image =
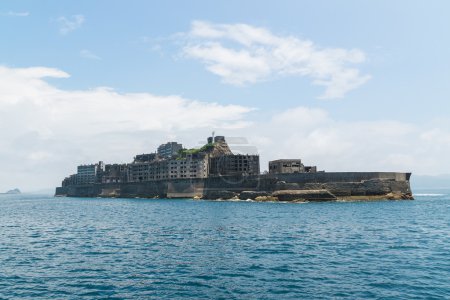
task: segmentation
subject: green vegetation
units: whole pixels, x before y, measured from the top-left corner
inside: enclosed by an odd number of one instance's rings
[[[197,154],[203,152],[208,152],[212,150],[214,148],[215,144],[216,143],[210,143],[206,144],[200,148],[184,149],[179,150],[177,159],[181,159],[186,157],[188,155]]]

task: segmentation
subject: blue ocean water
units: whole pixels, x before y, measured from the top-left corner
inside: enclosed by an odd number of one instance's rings
[[[342,203],[314,203],[298,204],[177,200],[55,198],[47,196],[26,195],[0,196],[0,299],[130,299],[294,299],[335,298],[364,299],[368,298],[389,299],[450,299],[450,191],[427,192],[416,195],[416,201],[389,201]]]

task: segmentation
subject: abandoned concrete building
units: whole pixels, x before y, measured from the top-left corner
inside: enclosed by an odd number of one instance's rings
[[[167,159],[172,157],[176,156],[181,149],[183,149],[183,145],[176,142],[168,142],[168,143],[160,145],[157,150],[157,154],[162,157]]]
[[[270,161],[269,164],[269,173],[271,174],[290,173],[313,173],[317,172],[317,167],[315,166],[304,166],[301,161],[301,159],[280,159],[278,160]]]
[[[173,179],[200,178],[241,175],[260,175],[260,160],[259,155],[251,154],[234,154],[229,148],[224,136],[208,137],[206,145],[198,149],[183,149],[181,144],[174,142],[170,142],[160,145],[155,153],[135,155],[133,162],[126,164],[105,164],[101,162],[95,164],[78,166],[77,173],[64,179],[62,186],[77,185],[84,185],[96,183],[107,183],[140,182]],[[269,174],[294,173],[312,173],[317,171],[316,166],[304,166],[300,159],[282,159],[269,162]]]

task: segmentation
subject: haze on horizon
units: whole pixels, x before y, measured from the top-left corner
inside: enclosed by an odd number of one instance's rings
[[[102,161],[109,163],[130,162],[135,154],[153,152],[160,143],[177,140],[187,147],[195,147],[213,131],[220,135],[246,137],[260,152],[262,170],[269,160],[281,158],[300,158],[306,163],[328,171],[387,171],[412,172],[416,175],[450,174],[450,35],[450,2],[446,1],[347,1],[338,3],[329,1],[199,1],[181,2],[115,1],[39,2],[6,0],[0,4],[0,155],[0,192],[19,187],[23,192],[56,187],[66,175],[74,173],[78,164]]]

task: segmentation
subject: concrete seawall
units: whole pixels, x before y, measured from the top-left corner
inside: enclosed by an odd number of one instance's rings
[[[357,200],[386,198],[387,199],[411,199],[412,195],[409,181],[411,173],[385,172],[321,172],[319,173],[272,174],[249,176],[229,176],[205,178],[165,180],[133,183],[109,183],[60,187],[56,189],[56,196],[87,197],[160,198],[191,198],[222,199],[237,198],[243,192],[261,192],[271,195],[276,192],[289,191],[309,191],[326,190],[337,199],[348,199]],[[298,192],[294,194],[306,194]]]

